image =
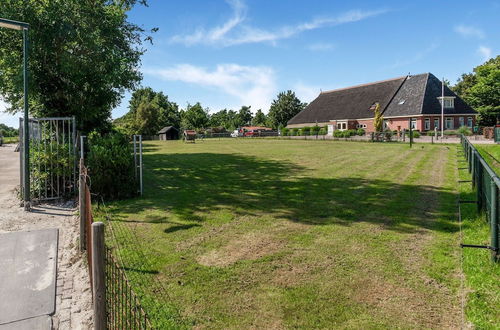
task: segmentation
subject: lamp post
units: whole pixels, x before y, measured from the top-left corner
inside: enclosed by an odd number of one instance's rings
[[[24,169],[23,192],[24,206],[25,210],[30,210],[30,183],[29,160],[29,116],[28,93],[28,44],[29,46],[28,36],[29,24],[27,23],[21,22],[0,18],[0,27],[23,31],[23,74],[24,82],[23,86],[24,92],[24,106],[23,135],[24,139],[23,144],[23,159]]]

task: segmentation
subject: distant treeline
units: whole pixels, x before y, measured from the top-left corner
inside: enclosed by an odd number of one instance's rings
[[[9,137],[19,136],[18,135],[18,129],[13,128],[1,123],[0,124],[0,136]]]

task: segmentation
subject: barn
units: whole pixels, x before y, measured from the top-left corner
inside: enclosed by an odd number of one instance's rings
[[[416,74],[360,85],[323,92],[302,111],[290,120],[287,125],[288,128],[311,126],[327,126],[330,134],[335,130],[342,130],[362,128],[369,132],[374,132],[373,120],[375,105],[379,103],[384,120],[384,127],[393,131],[412,128],[423,132],[441,128],[441,121],[443,121],[444,129],[456,129],[462,126],[473,127],[476,121],[477,112],[446,86],[444,86],[444,98],[442,94],[442,85],[440,80],[431,73]],[[444,101],[444,116],[441,118],[441,105]]]
[[[163,128],[158,132],[159,136],[159,140],[175,140],[179,139],[179,130],[173,126],[168,126]]]

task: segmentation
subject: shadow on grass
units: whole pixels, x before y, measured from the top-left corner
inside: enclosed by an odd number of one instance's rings
[[[455,192],[430,186],[399,184],[385,180],[356,178],[315,178],[309,175],[308,170],[290,163],[267,160],[236,154],[195,153],[191,154],[144,154],[145,174],[145,193],[143,197],[116,203],[116,213],[122,214],[135,214],[146,210],[153,211],[153,216],[147,214],[144,222],[160,223],[171,222],[169,213],[174,215],[182,222],[164,231],[168,233],[189,229],[206,220],[206,213],[228,209],[235,215],[258,215],[266,214],[292,221],[315,225],[338,224],[348,226],[357,222],[366,222],[378,224],[389,230],[412,233],[425,229],[453,232],[458,230],[453,214],[446,210],[454,209],[447,207],[438,208],[438,200],[454,203],[456,196]],[[435,222],[433,217],[440,217],[442,221]],[[114,220],[124,220],[117,214]]]

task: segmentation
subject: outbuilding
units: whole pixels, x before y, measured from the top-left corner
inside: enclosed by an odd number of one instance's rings
[[[159,136],[159,140],[175,140],[179,139],[179,130],[173,126],[168,126],[163,128],[158,132]]]

